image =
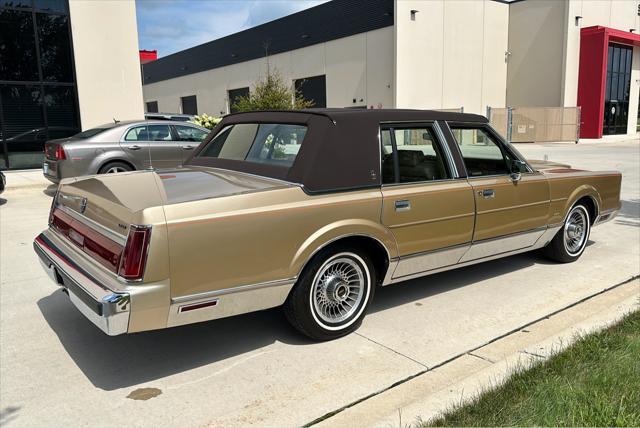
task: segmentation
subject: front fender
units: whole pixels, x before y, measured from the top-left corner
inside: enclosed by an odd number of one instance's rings
[[[326,246],[343,238],[358,236],[374,239],[384,247],[390,260],[392,260],[398,257],[398,250],[396,241],[391,231],[379,223],[370,220],[362,219],[345,219],[328,224],[319,229],[308,237],[297,250],[290,266],[290,271],[300,273],[308,261],[319,251]]]

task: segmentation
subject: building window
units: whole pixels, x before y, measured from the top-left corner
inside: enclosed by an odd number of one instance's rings
[[[248,97],[250,93],[249,87],[243,87],[245,88],[232,89],[228,91],[229,109],[229,113],[235,113],[239,111],[236,106],[236,102],[237,103],[241,97]]]
[[[326,108],[326,78],[324,74],[320,76],[317,76],[294,80],[295,90],[300,93],[305,100],[313,102],[313,108]]]
[[[197,106],[197,102],[196,97],[197,96],[193,95],[191,96],[181,97],[182,114],[198,115]]]
[[[66,137],[79,132],[80,128],[72,51],[71,34],[67,0],[0,0],[0,88],[0,169],[40,168],[43,158],[43,148],[46,140]]]
[[[156,101],[149,101],[151,102],[146,102],[146,108],[148,113],[157,113],[159,112],[158,107],[158,102]]]
[[[630,96],[632,50],[630,46],[610,44],[608,48],[607,69],[606,85],[604,106],[603,131],[604,134],[627,134],[629,102]]]

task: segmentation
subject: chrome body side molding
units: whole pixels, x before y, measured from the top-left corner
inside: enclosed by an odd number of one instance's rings
[[[389,268],[382,284],[384,286],[441,272],[513,255],[538,249],[547,245],[564,225],[560,223],[541,228],[503,237],[480,241],[475,243],[452,247],[405,257],[391,261]],[[410,267],[419,267],[430,268],[420,272],[410,273]],[[452,258],[462,250],[467,252],[463,252],[459,259],[452,263]]]
[[[466,253],[459,261],[461,263],[477,259],[481,259],[498,254],[506,253],[533,246],[548,228],[544,227],[520,233],[474,242]]]
[[[281,306],[285,301],[290,291],[296,282],[296,278],[286,279],[236,287],[191,295],[172,298],[170,306],[167,327],[175,326],[217,319],[276,307]],[[197,309],[184,311],[186,306]],[[204,303],[199,307],[198,303]],[[216,304],[206,304],[214,302]]]

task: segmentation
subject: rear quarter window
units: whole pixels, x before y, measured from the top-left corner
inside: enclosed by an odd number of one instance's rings
[[[275,123],[268,123],[254,124],[248,123],[227,126],[218,133],[200,153],[197,157],[237,160],[255,163],[286,167],[292,166],[302,144],[308,128],[302,125]]]

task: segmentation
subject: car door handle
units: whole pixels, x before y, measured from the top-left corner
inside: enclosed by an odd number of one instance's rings
[[[407,211],[411,209],[411,205],[409,200],[399,200],[395,201],[395,211],[398,212]]]
[[[187,150],[191,150],[195,147],[192,145],[184,145],[183,147],[182,145],[182,149]]]
[[[478,195],[483,197],[484,199],[488,199],[496,197],[495,196],[495,191],[492,189],[484,189],[478,191]]]
[[[134,150],[132,151],[140,150],[141,148],[141,147],[137,145],[133,145],[128,147],[129,150]]]

